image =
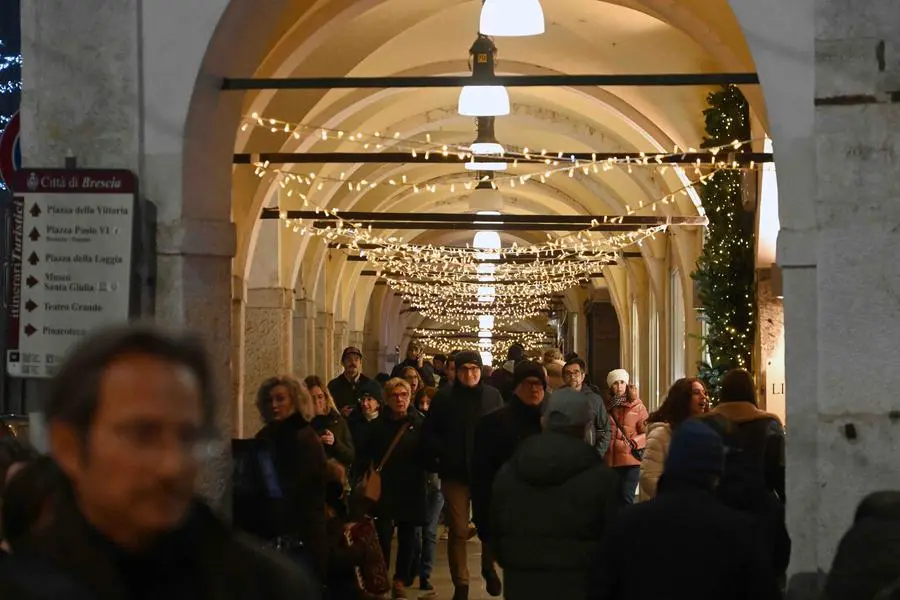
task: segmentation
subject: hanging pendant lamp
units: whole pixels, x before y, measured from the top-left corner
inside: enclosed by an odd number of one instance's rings
[[[545,33],[545,23],[543,11],[539,0],[484,0],[480,18],[479,32],[485,35],[500,37],[519,37],[539,35]]]
[[[459,115],[477,117],[505,116],[509,114],[510,110],[509,96],[505,87],[493,85],[470,85],[463,87],[459,97],[458,109]],[[473,81],[493,80],[495,63],[496,47],[488,37],[480,35],[470,50],[472,74]]]
[[[498,155],[502,156],[505,152],[505,148],[497,141],[494,129],[495,117],[478,117],[477,122],[477,138],[471,145],[469,149],[472,154],[480,156]]]

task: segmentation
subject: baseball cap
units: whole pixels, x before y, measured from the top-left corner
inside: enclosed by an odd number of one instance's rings
[[[348,355],[356,354],[362,360],[363,356],[359,348],[351,346],[344,349],[341,356],[341,363],[345,360]]]

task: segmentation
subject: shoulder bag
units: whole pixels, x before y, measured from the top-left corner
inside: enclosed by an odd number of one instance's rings
[[[410,423],[406,421],[401,427],[395,436],[378,465],[374,468],[370,468],[367,474],[361,483],[363,497],[373,504],[377,503],[380,499],[382,494],[382,483],[381,472],[387,463],[396,447],[402,437],[410,427]]]
[[[645,452],[645,448],[638,448],[636,444],[628,435],[615,416],[611,408],[608,412],[609,416],[613,421],[616,426],[629,446],[632,457],[638,461],[642,461]]]

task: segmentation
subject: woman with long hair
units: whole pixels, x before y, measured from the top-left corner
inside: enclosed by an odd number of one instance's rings
[[[607,375],[606,405],[610,421],[611,441],[605,456],[605,462],[619,475],[622,486],[622,499],[627,504],[633,504],[640,474],[641,454],[646,445],[646,434],[648,411],[638,396],[636,387],[630,384],[630,377],[626,369],[615,369]]]
[[[319,434],[327,457],[338,461],[345,467],[349,469],[355,457],[355,449],[351,434],[346,420],[338,409],[325,383],[319,376],[311,375],[305,378],[304,383],[312,399],[315,415],[311,422],[313,429]]]
[[[646,501],[656,496],[658,482],[662,474],[673,432],[682,422],[705,413],[709,409],[705,387],[698,378],[681,378],[671,386],[662,405],[648,419],[646,448],[640,467],[639,492],[639,501]]]
[[[400,373],[400,377],[408,382],[411,388],[411,398],[415,400],[418,396],[418,393],[425,387],[419,370],[412,366],[404,366]]]

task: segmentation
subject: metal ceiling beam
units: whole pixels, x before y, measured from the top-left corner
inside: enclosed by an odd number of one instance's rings
[[[457,153],[452,152],[445,157],[440,151],[434,150],[426,157],[424,152],[418,152],[415,157],[409,152],[358,153],[346,152],[322,153],[295,153],[275,152],[253,153],[234,153],[233,164],[254,164],[258,162],[266,162],[270,164],[442,164],[462,164],[471,160],[467,158],[460,159]],[[562,158],[558,158],[560,152],[549,152],[545,155],[533,153],[531,160],[506,156],[505,161],[511,163],[516,160],[523,165],[529,164],[544,165],[546,158],[567,162],[572,161],[595,161],[600,162],[613,159],[643,160],[648,157],[652,163],[658,162],[653,158],[660,152],[628,152],[622,153],[592,152],[562,152]],[[768,163],[774,162],[774,155],[770,153],[753,153],[737,152],[729,153],[723,151],[714,156],[711,152],[700,152],[666,155],[660,158],[660,163],[671,164],[693,165],[698,162],[706,164],[721,160],[734,161],[741,165]]]
[[[496,226],[510,224],[543,225],[548,224],[570,224],[585,227],[597,221],[601,227],[605,225],[613,225],[612,220],[617,225],[649,226],[666,224],[693,225],[701,226],[707,223],[706,217],[694,216],[677,216],[669,217],[661,216],[587,215],[558,215],[554,214],[534,215],[515,215],[511,214],[491,215],[481,215],[469,213],[417,213],[395,212],[351,212],[339,212],[339,218],[348,222],[359,223],[439,223]],[[338,217],[311,210],[288,210],[286,218],[322,221],[336,221]],[[279,219],[281,215],[280,208],[263,208],[260,219]]]
[[[456,76],[399,76],[377,77],[326,77],[304,78],[223,78],[221,89],[230,91],[253,90],[375,89],[398,88],[448,88],[470,86],[545,87],[631,86],[656,86],[660,87],[689,86],[753,85],[760,83],[757,73],[707,73],[673,74],[574,74],[552,75],[502,75],[474,78],[470,75]]]

